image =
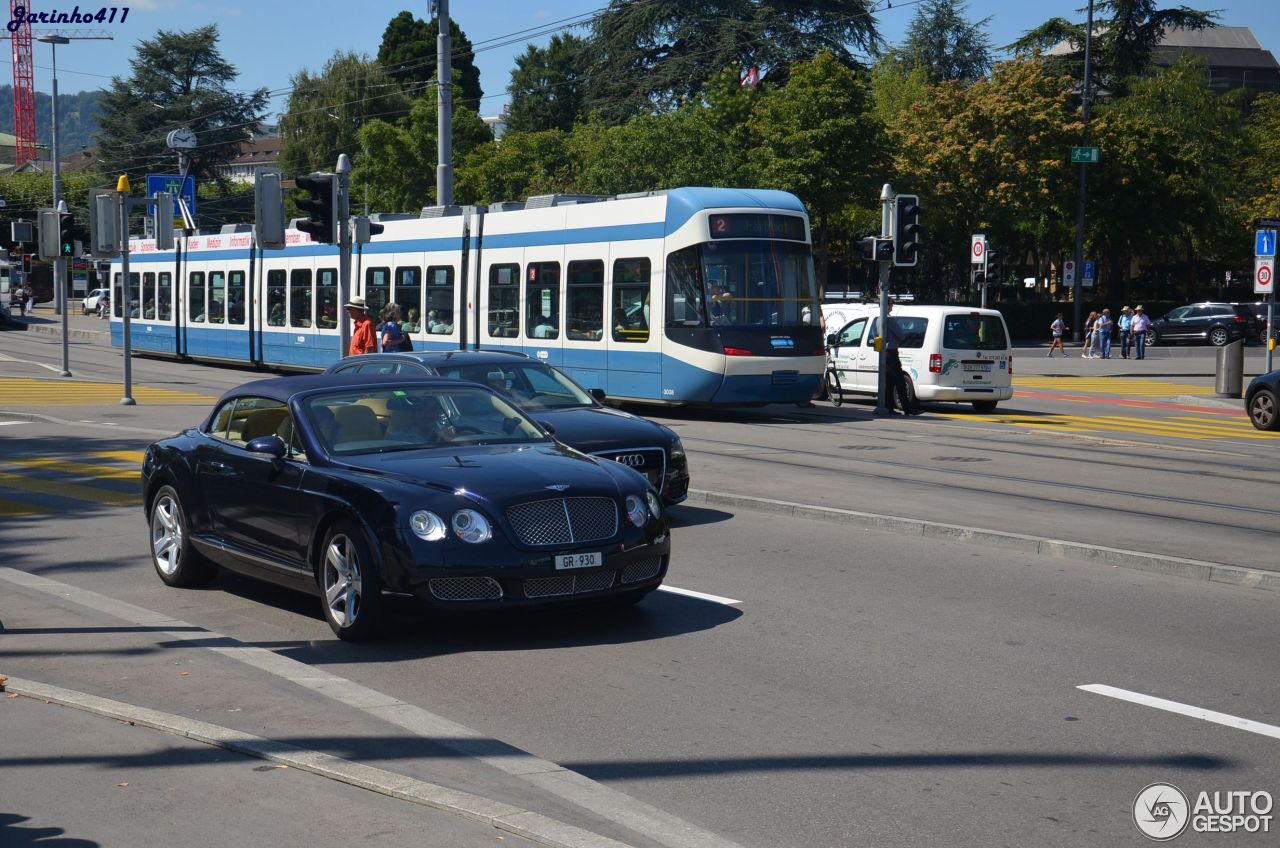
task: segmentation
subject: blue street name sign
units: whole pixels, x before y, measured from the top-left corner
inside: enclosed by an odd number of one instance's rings
[[[185,186],[179,192],[179,186],[182,180],[181,175],[147,175],[147,196],[151,197],[158,192],[171,192],[174,196],[173,218],[177,223],[183,219],[177,201],[178,196],[185,198],[190,212],[194,216],[196,212],[195,189],[195,181],[193,175],[187,177]]]
[[[1255,248],[1255,257],[1272,257],[1276,256],[1277,234],[1276,230],[1258,230],[1256,233]]]

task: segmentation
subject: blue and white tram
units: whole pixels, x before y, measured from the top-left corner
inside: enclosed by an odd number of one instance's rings
[[[396,302],[415,349],[508,348],[561,367],[588,388],[599,387],[614,399],[667,404],[754,404],[808,400],[819,385],[825,361],[808,217],[796,196],[773,190],[683,188],[614,198],[548,196],[484,207],[435,209],[439,216],[383,221],[386,230],[353,256],[352,293],[364,296],[373,317],[389,302]],[[134,351],[290,368],[322,368],[339,358],[339,327],[338,250],[291,229],[283,250],[257,251],[248,232],[191,236],[175,251],[157,251],[151,241],[131,242],[130,267],[131,340]],[[123,345],[121,268],[115,260],[112,342]]]

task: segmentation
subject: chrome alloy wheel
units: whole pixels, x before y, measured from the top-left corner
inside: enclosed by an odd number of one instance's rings
[[[181,516],[176,500],[166,494],[161,496],[153,507],[151,527],[151,540],[156,566],[164,575],[172,577],[178,570],[183,549],[184,535]]]
[[[349,628],[353,626],[361,612],[362,588],[361,566],[356,546],[350,537],[338,533],[331,538],[325,552],[323,568],[323,588],[326,602],[333,622],[340,627]]]

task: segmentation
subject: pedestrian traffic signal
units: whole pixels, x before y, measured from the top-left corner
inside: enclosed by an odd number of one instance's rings
[[[74,217],[72,213],[59,213],[59,254],[64,258],[69,258],[73,256],[74,252],[74,235],[73,231],[74,223]]]
[[[314,242],[332,244],[338,242],[337,222],[338,190],[337,176],[333,174],[316,172],[296,179],[296,184],[298,188],[309,192],[309,197],[298,199],[297,204],[300,210],[309,213],[309,220],[300,223],[297,228],[309,234]]]
[[[32,258],[30,254],[24,254],[22,257],[22,269],[25,274],[30,274],[32,267]]]
[[[894,240],[894,253],[893,260],[895,266],[915,266],[918,261],[918,255],[922,247],[923,226],[921,222],[922,212],[917,196],[900,194],[895,199],[893,220]]]

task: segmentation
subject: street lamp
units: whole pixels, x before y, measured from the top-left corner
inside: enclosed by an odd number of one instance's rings
[[[52,140],[53,180],[53,208],[58,211],[63,210],[58,133],[59,128],[58,85],[56,69],[56,46],[70,44],[70,38],[55,34],[44,34],[36,37],[38,41],[51,44],[52,60]],[[63,364],[60,376],[71,377],[69,366],[68,314],[66,292],[66,277],[65,260],[60,249],[54,264],[55,298],[56,307],[61,315]]]

